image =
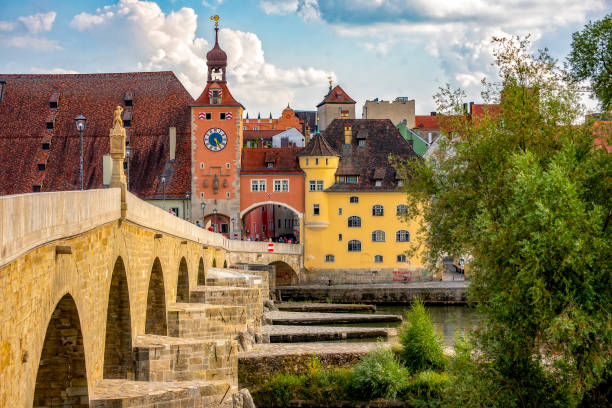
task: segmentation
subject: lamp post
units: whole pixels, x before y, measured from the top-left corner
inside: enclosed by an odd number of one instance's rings
[[[127,188],[129,191],[130,179],[130,161],[132,153],[132,149],[129,145],[127,146],[126,147],[126,157],[128,161],[127,164]]]
[[[217,210],[215,207],[213,210],[213,215],[214,215],[213,219],[214,223],[214,227],[213,225],[214,232],[218,232],[217,229]]]
[[[232,225],[232,234],[236,235],[235,234],[235,226],[236,218],[232,217],[231,219]]]
[[[187,191],[185,196],[186,198],[186,202],[187,202],[183,212],[184,212],[185,217],[183,217],[187,220],[190,220],[190,193],[191,192]]]
[[[80,180],[81,190],[85,189],[84,188],[83,179],[83,133],[86,128],[86,119],[83,115],[79,115],[74,118],[76,127],[78,132],[80,136]]]
[[[202,225],[204,228],[205,224],[205,210],[206,204],[203,200],[201,203],[202,215]]]
[[[166,203],[165,188],[166,180],[165,176],[162,176],[161,178],[163,193],[163,205],[165,211],[166,209]]]

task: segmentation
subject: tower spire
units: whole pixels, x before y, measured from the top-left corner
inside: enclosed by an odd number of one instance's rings
[[[218,24],[220,18],[218,14],[210,17],[210,21],[214,21],[215,27],[215,43],[212,49],[206,54],[208,69],[208,81],[211,82],[212,80],[225,82],[225,72],[227,64],[227,55],[221,48],[219,45],[218,38],[219,29]]]

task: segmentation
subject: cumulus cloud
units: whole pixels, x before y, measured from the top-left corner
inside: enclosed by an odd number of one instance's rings
[[[4,39],[0,39],[0,44],[10,47],[21,48],[26,48],[31,50],[48,52],[62,49],[57,41],[51,40],[45,38],[29,36],[17,36]]]
[[[130,41],[120,42],[121,47],[129,47],[136,68],[144,71],[173,70],[185,87],[196,98],[205,86],[207,71],[205,54],[213,45],[206,40],[196,36],[198,17],[193,9],[185,7],[167,14],[162,11],[156,3],[137,0],[120,0],[118,4],[98,9],[94,14],[80,13],[72,19],[71,26],[77,30],[100,35],[100,41],[106,41],[111,45],[114,40],[106,34],[111,32],[120,38],[130,38]],[[266,61],[261,40],[253,33],[245,32],[222,28],[219,34],[221,45],[228,55],[228,78],[233,95],[244,104],[258,109],[279,111],[289,101],[294,101],[315,84],[323,84],[329,73],[318,69],[301,67],[282,69]]]
[[[364,48],[380,54],[387,54],[394,45],[404,41],[419,42],[430,55],[439,58],[439,65],[450,79],[465,87],[476,85],[484,75],[492,75],[490,40],[492,36],[503,36],[532,34],[532,38],[536,40],[546,33],[571,24],[583,24],[589,11],[604,9],[606,0],[541,0],[537,1],[507,0],[502,2],[495,0],[413,0],[409,1],[399,0],[260,0],[260,6],[267,14],[285,14],[294,13],[306,19],[301,10],[307,5],[320,22],[327,24],[339,34],[344,36],[355,37]]]
[[[75,70],[58,67],[50,69],[41,68],[37,67],[33,67],[29,70],[33,73],[42,74],[79,74],[79,72]]]
[[[0,31],[9,32],[14,30],[16,25],[14,22],[8,21],[0,21]]]
[[[38,13],[33,15],[20,17],[18,19],[25,27],[28,32],[35,34],[45,31],[50,31],[54,23],[57,13],[53,11],[46,13]]]

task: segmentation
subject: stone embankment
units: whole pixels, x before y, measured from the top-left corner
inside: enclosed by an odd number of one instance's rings
[[[465,304],[469,281],[443,281],[438,282],[393,283],[387,284],[355,285],[334,285],[330,286],[322,285],[289,286],[277,287],[276,291],[278,299],[281,300],[345,303],[392,304],[407,304],[412,302],[416,299],[420,299],[427,304]]]
[[[392,322],[401,322],[403,318],[399,315],[360,314],[354,313],[320,313],[298,312],[272,311],[264,312],[264,320],[274,325],[306,325],[329,324],[346,324],[369,323]]]
[[[372,304],[344,304],[322,303],[300,302],[277,302],[275,305],[279,311],[306,312],[342,312],[346,313],[357,312],[376,312],[376,306]]]

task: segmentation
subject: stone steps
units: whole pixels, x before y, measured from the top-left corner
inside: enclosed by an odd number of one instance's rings
[[[205,339],[214,340],[233,338],[239,333],[247,330],[247,313],[244,306],[215,305],[198,303],[176,303],[168,306],[167,310],[168,320],[168,335],[172,337]]]
[[[224,380],[234,384],[237,371],[237,356],[238,348],[235,340],[211,340],[151,335],[136,336],[134,344],[134,353],[136,357],[136,379],[140,381],[159,381],[166,382],[171,381],[210,380]]]
[[[262,321],[263,309],[262,290],[252,287],[218,286],[206,287],[208,286],[198,286],[190,291],[190,303],[204,303],[214,305],[237,306],[244,306],[246,311],[247,325],[251,328],[260,327]]]
[[[397,336],[397,330],[393,328],[350,327],[315,326],[267,325],[262,327],[262,334],[269,337],[271,343],[293,343],[310,342],[333,341],[353,339],[375,339],[380,338],[388,340],[388,338]]]
[[[96,381],[90,399],[90,408],[118,408],[122,407],[139,408],[151,408],[155,407],[174,408],[216,407],[220,406],[227,407],[232,407],[232,394],[238,390],[229,381],[200,381],[154,382],[119,380],[110,380],[106,379]]]

